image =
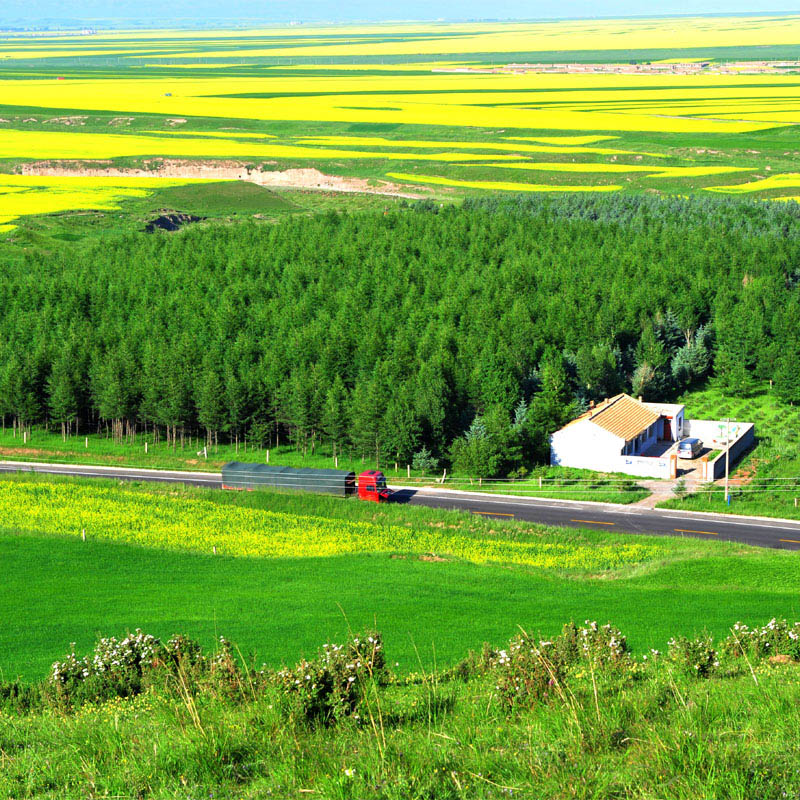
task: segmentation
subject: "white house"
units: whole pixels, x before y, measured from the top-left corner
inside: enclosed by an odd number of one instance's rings
[[[669,478],[674,469],[670,456],[666,454],[669,444],[680,439],[684,428],[684,405],[645,403],[622,393],[595,406],[551,435],[551,464],[603,471],[612,471]]]

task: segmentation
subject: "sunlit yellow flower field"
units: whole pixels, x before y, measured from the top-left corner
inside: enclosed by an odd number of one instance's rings
[[[421,526],[416,529],[394,525],[274,512],[228,504],[221,505],[208,498],[179,491],[171,493],[73,484],[4,482],[0,487],[0,527],[22,533],[42,533],[92,539],[123,542],[147,547],[210,554],[214,549],[222,556],[275,558],[288,557],[308,558],[361,553],[431,553],[477,563],[503,563],[557,570],[607,569],[649,561],[658,555],[657,546],[632,543],[617,545],[555,543],[543,538],[504,538],[493,535],[465,536],[463,531]]]
[[[683,193],[705,189],[738,194],[796,188],[794,158],[800,155],[793,127],[800,122],[800,75],[778,70],[770,74],[723,73],[713,67],[719,51],[734,59],[743,47],[761,59],[759,48],[793,47],[800,39],[800,15],[585,20],[512,23],[431,23],[280,27],[209,31],[100,31],[91,35],[0,36],[0,172],[16,168],[19,162],[173,158],[189,160],[230,159],[277,169],[307,165],[332,174],[353,174],[380,181],[389,161],[400,162],[392,174],[423,185],[484,191],[657,191]],[[20,192],[16,205],[6,182],[0,206],[0,231],[18,216],[87,207],[105,209],[148,188],[117,183],[70,189],[70,185]],[[583,53],[576,63],[695,65],[709,61],[711,67],[700,75],[669,68],[658,74],[624,71],[516,72],[506,67],[515,61],[558,60],[561,53]],[[437,174],[436,165],[480,168],[480,176]],[[577,185],[557,178],[559,174],[585,174]],[[740,176],[741,184],[719,185],[727,174]],[[604,183],[603,176],[620,176],[614,184]]]
[[[110,178],[83,176],[27,176],[0,174],[0,232],[11,230],[16,226],[8,224],[14,220],[25,215],[51,213],[79,209],[112,210],[119,208],[118,202],[125,197],[145,197],[155,188],[203,182],[199,180],[164,179],[143,177]]]

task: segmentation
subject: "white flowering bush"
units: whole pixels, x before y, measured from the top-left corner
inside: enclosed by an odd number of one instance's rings
[[[495,685],[501,704],[510,709],[516,707],[529,705],[536,701],[546,700],[557,688],[564,675],[564,663],[553,641],[537,639],[524,633],[511,639],[507,648],[497,651],[493,669],[496,679]]]
[[[734,657],[740,657],[744,655],[757,659],[776,656],[787,656],[795,661],[800,661],[800,622],[790,623],[785,619],[778,620],[774,617],[764,626],[752,628],[738,621],[734,626],[731,633],[722,644],[722,649],[725,654]]]
[[[708,677],[720,666],[716,651],[713,645],[713,638],[709,633],[705,635],[692,639],[683,636],[671,638],[669,642],[668,659],[673,663],[681,667],[687,674],[702,678]]]
[[[573,623],[566,624],[556,642],[561,658],[567,665],[587,660],[595,667],[603,667],[625,665],[630,662],[630,653],[626,638],[619,629],[610,624],[600,625],[595,621],[586,620],[583,626],[578,626]]]
[[[365,689],[372,682],[385,683],[387,676],[382,637],[380,633],[370,631],[350,637],[344,644],[326,643],[314,659],[303,659],[294,668],[284,668],[275,673],[275,680],[285,699],[284,710],[291,716],[312,723],[330,724],[350,715],[358,719],[357,711],[364,698]]]
[[[127,697],[139,694],[152,683],[167,678],[174,679],[180,674],[183,688],[194,693],[201,685],[230,694],[241,687],[239,666],[234,657],[232,645],[221,636],[214,654],[205,655],[197,642],[183,635],[175,635],[165,642],[138,629],[122,638],[108,637],[99,640],[91,654],[80,657],[76,654],[74,643],[65,659],[53,663],[45,688],[48,695],[64,706],[79,705],[85,702],[101,702],[112,697]]]
[[[139,693],[142,688],[142,678],[145,671],[154,666],[162,656],[163,647],[158,639],[138,629],[120,640],[113,637],[99,639],[92,654],[80,658],[75,652],[75,646],[73,642],[70,652],[64,659],[53,664],[49,678],[49,686],[56,696],[68,703],[92,700],[103,700],[113,696],[127,697]]]

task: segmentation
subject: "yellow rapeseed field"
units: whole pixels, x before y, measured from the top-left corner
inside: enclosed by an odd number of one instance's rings
[[[188,157],[250,157],[294,159],[364,159],[449,162],[482,161],[519,158],[513,155],[482,154],[467,152],[446,152],[415,154],[404,152],[353,151],[324,147],[315,147],[210,138],[79,132],[75,131],[30,131],[5,129],[0,136],[0,158],[59,159],[89,160],[122,157],[152,157],[165,156]]]
[[[539,144],[483,142],[459,142],[416,140],[396,140],[376,137],[343,136],[321,136],[297,140],[299,145],[326,146],[336,145],[423,149],[430,148],[442,148],[484,150],[524,153],[596,154],[597,155],[646,155],[657,158],[663,158],[662,154],[648,153],[626,150],[567,145],[562,146]]]
[[[76,109],[132,114],[163,114],[172,116],[283,121],[383,123],[561,131],[621,132],[740,133],[775,127],[771,121],[742,118],[720,119],[718,112],[687,117],[681,104],[717,98],[729,111],[752,97],[757,76],[703,76],[702,83],[694,76],[501,74],[483,75],[444,74],[406,75],[390,72],[384,75],[328,76],[298,72],[297,77],[276,76],[239,78],[231,76],[162,78],[133,77],[108,78],[0,80],[0,96],[5,104],[50,109]],[[758,88],[758,92],[772,92],[777,103],[795,103],[800,94],[797,80],[787,76],[770,77],[771,89]],[[670,114],[663,113],[668,104],[678,105]]]
[[[84,530],[90,540],[115,541],[153,548],[210,554],[215,546],[221,556],[276,558],[307,558],[363,553],[434,553],[476,563],[502,563],[556,570],[604,570],[643,562],[659,556],[659,547],[649,544],[568,544],[550,541],[545,537],[506,539],[496,535],[467,535],[463,531],[421,526],[415,529],[396,525],[274,512],[228,504],[219,504],[208,498],[179,491],[163,492],[44,482],[5,482],[0,485],[0,527],[20,533],[57,535],[78,538]]]
[[[800,185],[800,173],[784,173],[774,175],[761,179],[741,184],[711,187],[707,187],[708,191],[720,192],[730,194],[744,194],[769,190],[788,188],[797,189]]]
[[[800,41],[800,17],[745,17],[583,20],[530,23],[456,23],[326,28],[303,28],[303,34],[309,36],[319,35],[320,40],[317,44],[292,41],[292,31],[265,31],[274,41],[282,35],[285,47],[262,49],[255,43],[237,50],[233,41],[225,54],[232,58],[271,56],[290,57],[306,57],[384,55],[467,55],[475,53],[507,53],[588,50],[625,50],[655,48],[703,48],[757,46],[767,43],[793,45]],[[385,35],[387,31],[396,34],[408,33],[407,40],[399,36],[388,41],[373,41],[371,37]],[[188,57],[201,57],[208,54],[205,50],[183,52]]]
[[[94,35],[0,36],[0,160],[90,160],[115,158],[264,159],[282,166],[309,161],[329,162],[319,168],[334,172],[352,160],[469,164],[546,173],[587,173],[587,177],[631,173],[621,181],[641,191],[640,176],[660,181],[705,178],[757,169],[759,149],[749,134],[800,123],[800,76],[789,74],[715,74],[591,72],[569,74],[486,69],[569,51],[600,61],[638,51],[692,48],[691,59],[663,52],[662,64],[696,62],[722,48],[793,46],[800,38],[800,16],[762,16],[585,20],[505,23],[426,23],[282,27],[212,31],[102,31]],[[589,190],[591,186],[565,186],[504,180],[501,172],[478,182],[426,175],[428,183],[489,190]],[[12,193],[5,191],[0,211],[4,226],[34,199],[27,194],[15,212],[8,211]],[[73,202],[114,203],[106,189],[85,187],[94,195],[73,196]],[[65,190],[53,191],[41,207],[60,210],[70,200]],[[90,122],[66,129],[60,116],[76,109]],[[99,114],[140,118],[129,127]],[[777,188],[755,182],[752,189],[732,188],[735,193]],[[789,130],[783,159],[795,148]],[[378,178],[384,165],[365,165]],[[669,156],[668,167],[647,166]],[[102,67],[88,71],[77,59]],[[237,120],[247,120],[246,130],[236,131]],[[138,130],[145,114],[149,131]],[[401,126],[417,126],[405,135]]]
[[[118,201],[127,197],[146,197],[154,188],[204,182],[202,180],[180,179],[96,177],[82,176],[69,177],[53,176],[31,176],[0,174],[0,232],[7,232],[16,227],[10,223],[22,216],[60,212],[77,209],[114,210],[119,208]]]
[[[616,185],[560,185],[494,181],[472,181],[452,179],[443,177],[391,172],[386,176],[396,180],[470,189],[478,189],[491,191],[536,192],[586,192],[593,191],[606,192],[619,190],[622,186]]]
[[[500,168],[509,168],[525,170],[594,173],[647,173],[648,177],[661,178],[680,178],[706,176],[748,171],[748,168],[729,166],[673,166],[612,163],[528,162],[513,163],[491,163],[480,166]]]
[[[305,25],[297,27],[265,27],[249,30],[238,29],[198,31],[154,30],[143,35],[141,31],[100,31],[94,35],[36,37],[38,47],[109,47],[112,43],[132,48],[189,54],[195,42],[201,46],[208,39],[224,54],[238,58],[241,53],[252,54],[265,44],[282,44],[300,54],[314,54],[306,45],[348,48],[346,55],[379,53],[373,38],[394,40],[385,44],[412,55],[426,52],[441,53],[443,41],[458,44],[447,48],[460,54],[554,50],[605,49],[692,48],[780,44],[796,44],[800,39],[800,17],[778,15],[750,16],[606,19],[506,23],[462,22],[337,25]],[[207,57],[208,48],[198,50]],[[333,51],[326,49],[323,54],[332,55]]]

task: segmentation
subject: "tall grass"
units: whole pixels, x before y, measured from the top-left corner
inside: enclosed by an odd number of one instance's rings
[[[797,664],[738,658],[725,661],[708,679],[693,678],[676,662],[661,656],[655,660],[609,665],[579,659],[559,677],[557,687],[544,698],[509,707],[498,701],[496,668],[472,661],[461,670],[432,670],[382,685],[370,684],[369,715],[344,717],[335,724],[309,724],[288,714],[281,686],[262,679],[226,693],[214,685],[163,681],[131,699],[89,703],[72,710],[47,706],[25,713],[0,703],[1,795],[10,798],[56,797],[225,798],[295,797],[416,799],[445,798],[676,798],[752,798],[782,800],[800,795],[796,745],[800,738],[800,671]]]

